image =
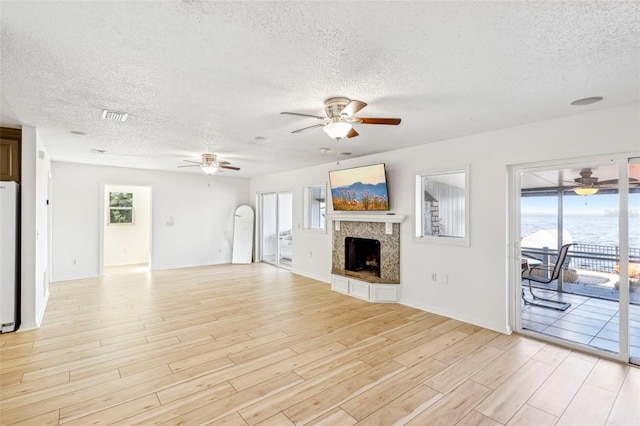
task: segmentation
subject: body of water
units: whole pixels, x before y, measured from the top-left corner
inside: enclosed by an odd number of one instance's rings
[[[568,215],[563,218],[563,228],[571,234],[574,243],[614,246],[619,246],[619,222],[617,216],[576,216]],[[554,215],[521,215],[521,237],[524,237],[543,229],[557,229],[557,217]],[[629,247],[636,248],[640,248],[640,216],[633,216],[629,218]]]

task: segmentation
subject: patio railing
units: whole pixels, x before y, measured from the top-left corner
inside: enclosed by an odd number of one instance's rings
[[[615,274],[617,273],[615,268],[619,263],[620,254],[618,246],[611,246],[587,244],[574,244],[569,253],[570,261],[568,267],[576,269]],[[545,264],[549,264],[553,263],[557,253],[557,249],[543,248],[536,248],[522,247],[521,252],[526,257],[539,260]],[[640,263],[640,248],[629,248],[629,261],[635,263]]]

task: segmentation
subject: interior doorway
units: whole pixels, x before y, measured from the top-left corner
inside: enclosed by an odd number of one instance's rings
[[[260,194],[260,202],[261,208],[260,212],[261,252],[261,257],[262,261],[289,269],[292,267],[293,257],[293,249],[292,192],[272,192]]]
[[[109,275],[149,271],[151,262],[151,187],[105,184],[104,191],[103,252],[103,275]]]

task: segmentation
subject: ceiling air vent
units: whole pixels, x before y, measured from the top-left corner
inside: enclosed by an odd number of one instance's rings
[[[103,110],[102,115],[102,119],[112,121],[121,122],[125,122],[127,119],[129,114],[127,113],[107,110]]]

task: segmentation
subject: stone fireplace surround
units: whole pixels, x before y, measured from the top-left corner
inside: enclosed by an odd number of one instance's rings
[[[333,229],[332,273],[340,275],[351,276],[368,282],[398,284],[400,283],[399,232],[399,224],[392,224],[393,233],[390,235],[385,233],[385,223],[358,222],[351,222],[341,221],[339,230]],[[345,270],[345,237],[366,238],[380,241],[380,277],[373,276]]]
[[[357,215],[339,214],[335,213],[326,217],[333,221],[333,246],[331,260],[331,272],[335,274],[354,277],[370,282],[392,284],[400,284],[400,223],[405,220],[405,215],[379,215],[367,215],[361,214]],[[345,237],[366,238],[380,241],[380,278],[364,274],[359,277],[357,272],[345,271],[345,246]]]
[[[403,215],[368,215],[358,214],[354,215],[334,213],[325,217],[332,221],[333,236],[332,255],[332,289],[340,292],[371,301],[382,302],[396,302],[399,298],[400,270],[400,223],[407,217]],[[345,237],[373,239],[380,241],[380,277],[345,270]]]

